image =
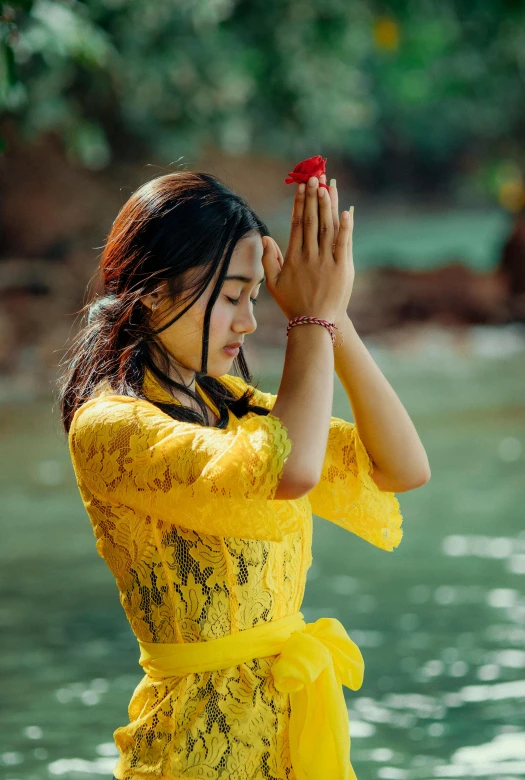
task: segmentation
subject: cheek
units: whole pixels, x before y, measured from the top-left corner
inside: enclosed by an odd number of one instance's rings
[[[214,333],[217,333],[222,339],[222,334],[231,332],[232,314],[234,307],[227,302],[223,303],[218,300],[213,308],[210,321],[210,339],[212,338]]]

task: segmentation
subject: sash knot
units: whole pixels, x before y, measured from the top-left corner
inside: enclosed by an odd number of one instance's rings
[[[350,762],[350,736],[348,716],[342,685],[356,691],[361,687],[364,674],[364,662],[360,650],[347,633],[340,621],[334,618],[320,618],[312,623],[306,623],[300,611],[275,620],[258,624],[252,628],[212,640],[193,643],[152,643],[139,640],[141,652],[139,663],[152,678],[163,679],[211,670],[228,668],[255,658],[275,656],[271,668],[275,689],[289,694],[290,704],[289,741],[291,761],[297,780],[357,780]]]
[[[280,691],[289,693],[291,710],[289,736],[291,760],[298,780],[355,780],[356,776],[350,763],[350,737],[347,709],[341,683],[355,691],[361,687],[364,674],[364,661],[358,646],[351,640],[340,621],[333,618],[320,618],[316,622],[306,624],[303,630],[295,630],[284,643],[272,666],[275,687]]]

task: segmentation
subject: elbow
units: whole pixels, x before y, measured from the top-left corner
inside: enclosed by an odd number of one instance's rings
[[[281,500],[295,500],[301,498],[309,493],[314,488],[317,483],[315,480],[290,478],[285,474],[280,481],[275,492],[274,499]]]
[[[301,479],[298,479],[297,487],[301,491],[301,495],[307,495],[311,491],[321,482],[322,476],[322,469],[319,473],[311,475],[305,476],[306,472],[303,472],[303,475]]]
[[[297,493],[297,498],[301,498],[311,492],[317,485],[321,478],[320,476],[317,478],[305,478],[298,480],[295,484],[295,489]]]
[[[431,477],[431,471],[429,467],[428,468],[425,473],[424,480],[421,484],[425,484],[430,481]]]
[[[418,474],[414,475],[409,478],[401,478],[385,472],[372,463],[372,470],[371,477],[379,489],[386,492],[393,492],[398,493],[411,491],[428,483],[431,477],[430,467],[428,466]]]
[[[431,475],[430,468],[421,474],[417,480],[411,480],[408,484],[404,485],[401,489],[397,489],[396,492],[405,492],[419,488],[426,484],[430,481]]]
[[[431,477],[430,472],[427,476],[426,474],[425,477],[416,482],[413,488],[410,489],[413,489],[421,487],[429,482]]]
[[[422,470],[420,474],[417,482],[416,487],[419,487],[429,482],[431,478],[431,473],[430,466],[427,459],[426,466]]]
[[[320,478],[316,480],[312,480],[301,483],[298,487],[300,493],[299,497],[303,497],[312,491],[316,487],[320,480]]]

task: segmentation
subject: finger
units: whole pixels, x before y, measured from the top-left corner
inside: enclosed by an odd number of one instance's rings
[[[275,242],[273,242],[269,236],[265,236],[263,243],[263,249],[262,262],[266,278],[266,287],[270,292],[275,288],[280,271],[277,255],[275,248]]]
[[[354,217],[354,209],[352,205],[349,210],[350,218],[350,228],[348,237],[347,250],[347,255],[349,259],[350,263],[353,263],[353,239]]]
[[[319,179],[320,183],[324,183],[326,186],[327,180],[326,174],[321,174],[319,177]],[[319,227],[318,230],[318,242],[320,242],[320,236]],[[328,189],[326,192],[328,193]],[[323,189],[325,188],[320,188]]]
[[[330,185],[330,199],[332,208],[332,212],[334,228],[334,235],[336,235],[339,228],[339,214],[338,191],[336,185],[336,179],[331,179],[335,183]]]
[[[351,216],[347,210],[342,212],[339,228],[335,242],[334,256],[336,261],[342,263],[347,261],[347,256],[352,224],[351,220]]]
[[[321,183],[325,183],[326,185],[326,176],[325,174],[321,174],[319,177],[319,182]],[[320,247],[320,233],[319,231],[320,225],[318,225],[318,241]],[[323,189],[325,188],[321,188],[319,189]]]
[[[280,269],[282,270],[283,265],[284,263],[284,259],[280,248],[276,241],[272,238],[270,237],[274,244]]]
[[[318,188],[319,214],[319,249],[322,256],[331,258],[333,255],[334,231],[331,202],[329,192],[326,188],[321,186]]]
[[[307,183],[306,190],[306,198],[303,216],[303,246],[310,257],[317,258],[319,254],[318,231],[319,218],[318,217],[319,207],[317,190],[318,190],[318,177],[310,177]]]
[[[302,183],[297,186],[292,212],[290,236],[288,251],[291,255],[296,255],[301,252],[303,245],[304,238],[303,231],[303,222],[304,208],[306,196],[305,191],[305,185]]]

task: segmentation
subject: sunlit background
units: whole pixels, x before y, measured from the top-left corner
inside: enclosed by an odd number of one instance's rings
[[[2,4],[0,12],[0,192],[0,411],[2,458],[1,633],[2,696],[0,774],[8,780],[109,778],[117,760],[112,731],[127,722],[127,704],[142,675],[137,643],[120,605],[116,583],[95,549],[95,539],[77,489],[55,401],[59,362],[79,323],[78,311],[97,287],[96,270],[104,239],[122,203],[146,179],[176,170],[204,170],[215,174],[251,202],[285,253],[294,189],[283,181],[298,161],[321,153],[340,192],[340,210],[355,205],[354,256],[356,279],[348,312],[367,347],[408,410],[429,456],[433,478],[422,489],[398,495],[404,519],[404,539],[390,554],[319,518],[314,518],[313,558],[302,611],[307,622],[326,615],[340,619],[365,656],[365,680],[359,692],[346,690],[354,767],[359,779],[525,778],[525,11],[523,2],[290,0],[255,2],[235,0],[27,0]],[[277,392],[284,361],[286,318],[263,286],[257,311],[258,329],[246,342],[247,361],[262,390]],[[353,420],[350,405],[337,379],[333,414]]]

